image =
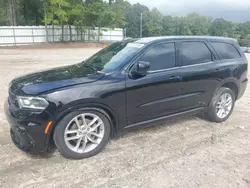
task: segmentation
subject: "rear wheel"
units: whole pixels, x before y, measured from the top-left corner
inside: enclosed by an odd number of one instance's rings
[[[235,102],[235,94],[232,90],[228,88],[222,87],[216,92],[209,106],[207,114],[209,119],[214,122],[222,122],[228,119],[230,116],[233,110]]]
[[[82,111],[76,111],[69,114],[64,117],[57,126],[54,133],[54,140],[57,147],[61,154],[67,158],[77,159],[81,159],[93,156],[100,152],[108,142],[110,134],[110,123],[107,117],[103,114],[98,111],[92,110],[84,110]]]

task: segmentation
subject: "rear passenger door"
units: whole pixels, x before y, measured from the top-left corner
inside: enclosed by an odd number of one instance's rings
[[[210,45],[205,41],[200,40],[196,41],[182,41],[179,43],[179,47],[181,54],[181,75],[182,79],[181,88],[182,97],[181,104],[181,110],[184,111],[206,106],[209,102],[218,84],[218,80],[216,78],[216,71],[217,61],[212,49]]]

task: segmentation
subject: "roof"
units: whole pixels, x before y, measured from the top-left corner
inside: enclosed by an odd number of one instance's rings
[[[224,37],[210,36],[160,36],[158,37],[151,37],[141,38],[136,41],[136,42],[145,44],[150,43],[156,41],[166,40],[170,39],[174,40],[179,39],[197,39],[212,40],[229,41],[235,41],[233,42],[237,41],[236,39]]]

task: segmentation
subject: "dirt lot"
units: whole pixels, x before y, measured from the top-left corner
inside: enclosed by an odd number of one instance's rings
[[[62,157],[57,151],[46,157],[42,156],[30,156],[17,149],[11,141],[9,134],[9,126],[4,116],[3,109],[3,102],[7,95],[7,87],[9,82],[15,77],[25,73],[57,66],[75,63],[89,56],[99,49],[97,48],[78,48],[42,49],[37,48],[33,49],[0,49],[0,99],[1,97],[0,109],[0,187],[98,187],[162,187],[166,188],[171,187],[188,187],[192,188],[201,187],[226,188],[231,187],[250,188],[250,84],[248,87],[244,97],[236,104],[234,112],[229,120],[224,123],[220,124],[211,123],[197,117],[192,117],[169,122],[166,124],[152,127],[126,134],[117,140],[110,141],[104,151],[94,157],[79,161],[68,160]]]

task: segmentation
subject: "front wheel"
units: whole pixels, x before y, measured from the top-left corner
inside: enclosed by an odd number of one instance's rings
[[[214,122],[215,122],[219,123],[227,120],[230,116],[234,108],[235,100],[235,94],[232,90],[228,88],[222,87],[216,92],[209,106],[207,114],[209,119]]]
[[[55,128],[54,137],[55,144],[62,155],[67,158],[77,159],[81,159],[93,156],[100,152],[108,142],[110,134],[110,123],[107,117],[103,114],[98,111],[94,110],[84,110],[80,111],[76,111],[69,114],[64,117]]]

